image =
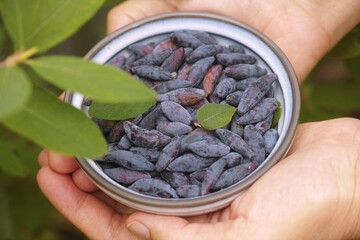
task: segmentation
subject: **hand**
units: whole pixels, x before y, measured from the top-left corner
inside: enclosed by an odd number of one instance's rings
[[[159,216],[151,214],[137,213],[130,216],[126,221],[129,230],[135,233],[148,234],[153,240],[184,239],[193,240],[208,239],[264,239],[268,240],[283,239],[356,239],[360,237],[359,215],[360,211],[360,180],[359,176],[360,166],[360,121],[346,118],[316,123],[300,124],[294,143],[287,157],[272,168],[228,207],[220,211],[208,215],[186,218]],[[148,231],[140,230],[136,228],[143,225],[147,227]],[[130,223],[136,223],[133,229]]]
[[[136,213],[128,217],[131,210],[99,192],[96,187],[77,166],[75,159],[63,156],[44,150],[39,156],[39,162],[42,167],[38,174],[38,181],[40,188],[57,209],[77,227],[92,239],[137,239],[128,232],[125,228],[137,235],[157,240],[182,239],[300,239],[344,239],[360,237],[360,227],[358,219],[360,212],[360,180],[359,176],[360,168],[360,121],[353,119],[340,119],[323,122],[303,124],[300,125],[292,147],[287,157],[272,168],[227,208],[210,214],[186,218],[163,216],[144,213]]]
[[[108,33],[112,32],[118,28],[137,20],[153,15],[167,12],[182,11],[206,11],[221,14],[241,21],[254,27],[265,34],[278,45],[289,59],[294,68],[300,83],[304,80],[311,70],[318,62],[343,36],[360,22],[360,1],[348,0],[319,0],[315,1],[307,0],[270,0],[266,1],[260,0],[215,0],[211,1],[193,0],[129,0],[114,8],[108,16]]]
[[[125,228],[126,215],[133,211],[107,196],[96,187],[79,167],[76,161],[73,157],[68,157],[49,151],[45,149],[40,153],[38,158],[41,168],[38,173],[37,178],[39,186],[45,195],[54,206],[69,220],[86,235],[93,239],[125,239],[134,240],[139,239],[130,234]]]
[[[294,144],[288,156],[268,172],[247,191],[224,210],[201,216],[186,218],[158,216],[152,214],[136,213],[128,217],[129,209],[100,193],[76,164],[75,159],[44,151],[39,155],[39,162],[43,166],[38,175],[39,186],[55,207],[87,235],[92,239],[138,239],[125,230],[126,226],[133,234],[140,236],[150,236],[155,239],[335,239],[359,235],[359,226],[356,226],[359,208],[355,203],[360,199],[359,192],[354,190],[360,186],[359,178],[354,177],[359,169],[357,156],[360,144],[359,135],[359,120],[340,119],[326,122],[300,125]],[[108,31],[110,32],[132,21],[154,14],[178,10],[207,11],[214,12],[236,18],[253,26],[267,35],[281,47],[292,63],[301,82],[316,63],[337,41],[359,21],[358,11],[359,3],[355,1],[334,1],[331,9],[322,6],[330,1],[318,1],[304,5],[304,1],[299,3],[286,1],[266,2],[266,6],[259,1],[217,1],[207,2],[205,6],[202,2],[193,0],[175,1],[162,1],[132,0],[120,5],[109,13]],[[322,26],[321,22],[326,22],[326,27]],[[340,138],[341,145],[335,141]]]

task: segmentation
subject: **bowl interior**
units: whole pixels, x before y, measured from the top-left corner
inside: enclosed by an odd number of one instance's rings
[[[282,112],[278,125],[279,140],[270,154],[258,168],[243,180],[226,189],[204,196],[191,199],[163,199],[155,198],[133,192],[117,183],[104,174],[100,167],[92,159],[79,159],[80,164],[99,187],[113,197],[125,203],[129,201],[138,203],[140,209],[142,204],[148,204],[161,207],[174,207],[195,206],[209,203],[226,198],[232,200],[267,170],[285,155],[290,145],[295,132],[294,125],[294,120],[296,126],[298,119],[298,87],[296,77],[289,63],[283,54],[271,41],[261,34],[248,26],[227,18],[220,17],[216,15],[208,14],[178,14],[176,15],[169,14],[158,17],[143,20],[132,24],[110,35],[93,48],[86,57],[99,64],[104,64],[118,54],[127,54],[125,49],[133,43],[141,41],[148,42],[162,39],[165,35],[177,30],[187,29],[205,31],[215,35],[220,44],[226,46],[230,44],[239,43],[245,47],[247,54],[256,55],[260,66],[278,75],[278,81],[274,85],[274,94],[276,99],[281,102]],[[84,96],[78,93],[74,93],[67,99],[76,107],[86,111],[86,107],[83,106]],[[297,101],[296,105],[293,101]]]

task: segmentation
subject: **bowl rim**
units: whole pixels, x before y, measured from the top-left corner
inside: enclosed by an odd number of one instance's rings
[[[283,65],[290,81],[290,85],[292,90],[292,103],[293,101],[291,121],[284,139],[270,160],[240,184],[235,187],[229,187],[215,193],[195,198],[173,199],[164,199],[152,197],[141,194],[137,194],[131,191],[122,189],[110,183],[96,172],[84,158],[76,158],[80,166],[96,185],[106,192],[119,197],[127,201],[134,202],[137,204],[148,206],[141,209],[146,211],[153,207],[157,209],[168,208],[190,208],[213,203],[228,198],[230,199],[228,204],[237,196],[250,186],[277,162],[285,157],[294,139],[299,118],[300,112],[300,90],[298,81],[294,70],[289,60],[278,46],[264,34],[250,26],[237,20],[218,14],[203,12],[175,12],[171,13],[161,14],[145,18],[134,22],[119,29],[105,37],[88,52],[84,58],[90,60],[101,50],[108,44],[117,37],[138,27],[151,22],[175,18],[194,18],[209,19],[223,22],[237,26],[253,34],[265,43],[279,59]],[[66,90],[65,101],[71,103],[72,97],[72,92]]]

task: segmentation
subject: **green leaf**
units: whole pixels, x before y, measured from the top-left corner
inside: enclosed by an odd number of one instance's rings
[[[49,202],[41,192],[39,188],[37,187],[35,182],[32,182],[28,180],[24,180],[22,181],[18,181],[17,185],[13,184],[12,188],[9,191],[9,195],[11,215],[15,226],[17,230],[28,231],[29,233],[33,233],[37,231],[46,224],[49,219],[50,211],[50,206]],[[20,238],[25,233],[17,232],[17,233]],[[25,238],[28,239],[37,239],[35,238]]]
[[[231,121],[232,117],[236,111],[236,108],[232,106],[220,104],[210,103],[206,104],[199,109],[198,113],[197,118],[201,126],[209,130],[212,130],[220,128],[226,125]]]
[[[6,35],[4,27],[1,25],[0,26],[0,49],[2,49],[6,39]]]
[[[0,119],[1,119],[10,114],[14,112],[22,106],[28,99],[31,92],[31,85],[27,77],[21,69],[16,67],[0,67]]]
[[[0,187],[2,194],[0,194],[0,220],[1,224],[0,225],[0,239],[5,239],[3,240],[10,239],[14,239],[15,235],[15,233],[12,219],[11,217],[10,204],[7,193],[2,189]]]
[[[356,84],[360,84],[360,67],[359,69],[360,63],[360,56],[355,58],[349,59],[346,62],[346,63],[349,70],[353,79],[358,83]]]
[[[301,112],[299,120],[299,123],[313,122],[317,121],[321,121],[342,117],[346,116],[345,115],[340,113],[322,108],[315,106],[308,102],[302,102],[301,107]]]
[[[14,42],[15,51],[19,50],[22,51],[35,46],[39,47],[40,51],[44,51],[54,46],[64,40],[71,35],[78,29],[88,20],[94,15],[104,2],[104,0],[18,0],[2,0],[2,13],[4,22],[9,33]]]
[[[106,6],[107,5],[116,5],[121,3],[125,1],[126,0],[106,0],[104,5]]]
[[[271,128],[275,127],[279,120],[281,116],[282,111],[281,102],[279,101],[277,101],[278,106],[276,110],[274,111],[273,116],[271,127]]]
[[[331,109],[344,111],[348,112],[360,109],[360,84],[358,84],[354,81],[350,81],[348,82],[329,82],[315,86],[312,93],[311,98],[312,103],[317,106],[327,109]]]
[[[21,177],[25,177],[27,174],[26,168],[19,157],[16,153],[17,149],[16,150],[16,145],[12,144],[12,143],[8,138],[3,135],[1,136],[0,137],[0,169],[4,172],[12,176]]]
[[[93,62],[74,57],[64,56],[46,56],[27,61],[29,64],[37,73],[48,81],[61,88],[79,92],[87,96],[103,102],[111,103],[118,102],[146,102],[156,99],[156,93],[139,80],[136,79],[127,73],[107,65],[100,65]]]
[[[54,96],[40,89],[35,89],[32,97],[26,105],[22,107],[21,111],[5,119],[4,124],[9,128],[42,146],[63,154],[71,155],[75,155],[79,157],[88,157],[93,158],[107,152],[107,146],[102,134],[96,124],[89,119],[84,113],[59,100]]]
[[[355,28],[342,39],[334,48],[331,53],[333,55],[345,58],[350,58],[355,57],[360,55],[360,25]]]
[[[155,99],[147,102],[116,103],[102,103],[94,101],[90,106],[88,112],[91,117],[96,118],[114,120],[123,120],[135,117],[143,113],[156,103]]]
[[[20,159],[21,159],[21,162],[26,169],[27,174],[31,176],[31,177],[35,177],[40,167],[37,161],[37,159],[38,155],[43,148],[37,145],[23,137],[8,129],[4,127],[3,126],[0,130],[0,135],[3,135],[3,138],[5,138],[7,142],[11,145],[13,149],[13,153]]]

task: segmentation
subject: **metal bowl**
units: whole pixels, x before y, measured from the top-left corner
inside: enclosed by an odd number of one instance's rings
[[[236,20],[216,14],[197,12],[178,12],[158,15],[137,21],[119,29],[99,42],[85,57],[99,64],[104,64],[115,55],[133,43],[167,34],[174,31],[184,29],[205,31],[215,35],[221,44],[226,44],[232,42],[240,43],[246,47],[247,51],[258,56],[260,66],[267,68],[269,72],[275,72],[278,76],[278,82],[274,84],[275,97],[280,101],[283,109],[278,125],[279,138],[272,152],[259,167],[244,179],[228,188],[200,197],[184,199],[163,199],[148,196],[131,191],[117,183],[104,174],[96,162],[90,159],[77,158],[79,165],[99,188],[112,198],[132,208],[143,211],[160,214],[185,216],[202,214],[218,210],[227,206],[277,162],[285,157],[292,143],[298,123],[300,108],[300,95],[298,81],[292,66],[282,51],[268,38],[260,32],[249,26]],[[66,92],[65,100],[77,108],[83,109],[84,96],[78,93]]]

